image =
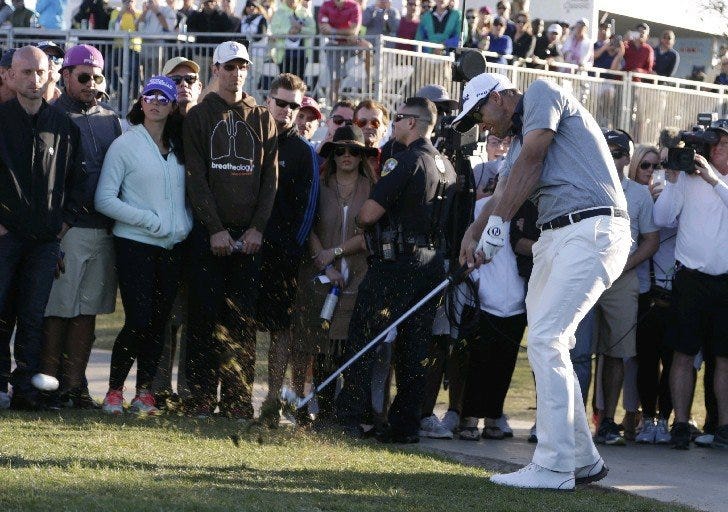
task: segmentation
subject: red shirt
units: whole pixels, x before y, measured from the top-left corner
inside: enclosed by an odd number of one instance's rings
[[[361,25],[362,17],[362,11],[360,6],[355,0],[346,0],[339,6],[332,0],[326,0],[319,9],[318,18],[318,24],[327,23],[334,29],[349,29]],[[348,39],[343,39],[337,42],[345,43]]]
[[[414,40],[419,25],[419,21],[414,21],[403,18],[401,18],[396,37],[405,39]],[[395,48],[400,49],[409,50],[411,51],[415,49],[414,46],[398,43]]]
[[[623,71],[633,71],[643,73],[652,73],[654,64],[654,50],[647,44],[642,44],[640,48],[638,48],[630,41],[625,50]]]

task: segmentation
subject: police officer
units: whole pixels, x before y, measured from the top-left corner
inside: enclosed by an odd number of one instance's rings
[[[455,182],[455,173],[450,163],[437,152],[429,140],[437,117],[436,105],[424,98],[409,98],[394,117],[394,138],[406,146],[406,150],[384,162],[381,178],[360,211],[356,221],[358,228],[364,232],[371,255],[369,270],[360,286],[349,330],[348,356],[352,355],[436,286],[444,277],[442,243],[444,236],[443,228]],[[393,358],[396,373],[397,393],[388,415],[389,425],[378,434],[382,442],[417,443],[426,367],[424,366],[436,304],[430,301],[399,326]],[[368,351],[345,374],[345,385],[337,401],[337,418],[346,433],[361,435],[360,425],[369,397],[373,351]]]

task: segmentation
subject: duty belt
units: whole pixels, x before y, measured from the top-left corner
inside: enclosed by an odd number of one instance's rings
[[[629,219],[629,216],[627,212],[623,210],[611,207],[602,207],[585,210],[582,210],[563,215],[555,218],[547,222],[540,226],[541,231],[542,231],[564,227],[581,221],[590,218],[598,216],[611,216]]]

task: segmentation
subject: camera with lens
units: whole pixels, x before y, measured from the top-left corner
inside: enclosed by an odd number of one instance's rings
[[[696,170],[694,158],[697,153],[707,158],[709,157],[709,146],[719,143],[720,136],[714,131],[706,130],[711,124],[717,120],[717,114],[713,113],[700,113],[698,116],[698,123],[692,127],[690,131],[682,131],[679,133],[680,139],[685,145],[681,148],[670,148],[668,151],[668,157],[665,166],[669,169],[682,171],[692,175]]]

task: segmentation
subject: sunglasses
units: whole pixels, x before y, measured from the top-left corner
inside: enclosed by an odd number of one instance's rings
[[[474,16],[466,16],[466,19],[469,20],[474,20],[477,18]]]
[[[271,96],[270,98],[274,101],[277,107],[282,108],[290,107],[292,111],[293,110],[297,110],[301,108],[301,104],[284,100],[277,98]]]
[[[516,23],[519,24],[525,24],[526,22],[526,20],[517,20]]]
[[[418,119],[420,118],[420,116],[416,114],[402,113],[396,113],[394,117],[394,121],[395,123],[407,118]]]
[[[662,167],[661,163],[640,162],[639,167],[642,170],[646,170],[651,168],[654,170],[662,169],[660,168]]]
[[[145,103],[150,104],[156,101],[158,103],[163,106],[170,104],[173,101],[160,94],[156,94],[154,95],[142,95],[142,99]]]
[[[480,110],[487,102],[491,93],[492,93],[499,84],[495,84],[487,93],[484,98],[477,103],[472,112],[470,116],[475,122],[479,124],[483,122],[483,117]]]
[[[353,120],[347,119],[340,115],[334,115],[330,118],[334,124],[338,126],[344,125],[349,126],[353,124]]]
[[[226,71],[231,72],[237,70],[246,70],[250,67],[249,63],[245,62],[241,62],[243,63],[227,63],[223,65],[223,69]]]
[[[184,80],[188,85],[192,85],[197,82],[198,76],[194,74],[190,74],[186,75],[173,75],[168,77],[177,85],[180,85]]]
[[[360,157],[362,154],[362,150],[355,146],[341,146],[334,149],[334,155],[340,157],[348,154],[353,157]]]
[[[359,119],[355,120],[355,124],[360,128],[364,128],[368,125],[371,125],[372,128],[377,129],[381,126],[381,124],[379,120],[375,118],[376,119],[369,119],[361,118],[363,119]]]
[[[85,84],[92,80],[98,85],[102,84],[104,81],[103,75],[92,75],[88,73],[82,73],[76,76],[77,79],[80,84]]]

